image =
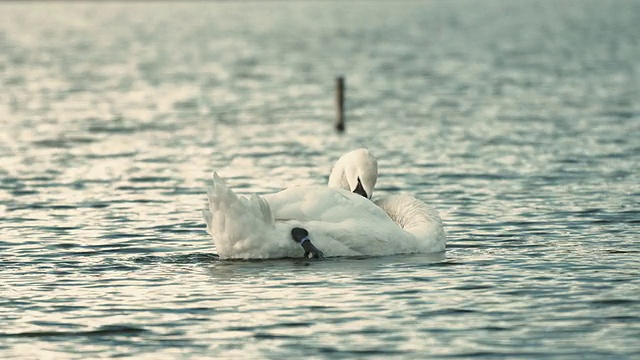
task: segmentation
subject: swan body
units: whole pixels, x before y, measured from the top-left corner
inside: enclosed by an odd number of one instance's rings
[[[304,251],[301,246],[292,239],[292,228],[306,228],[315,246],[323,252],[325,257],[365,255],[375,256],[408,253],[427,253],[444,251],[446,239],[441,220],[435,209],[409,195],[392,195],[370,201],[377,177],[377,162],[364,148],[344,155],[335,165],[329,180],[329,186],[308,186],[292,187],[273,194],[244,196],[235,194],[215,172],[213,176],[213,184],[208,193],[209,208],[203,212],[208,232],[212,237],[220,258],[237,259],[257,259],[295,257],[303,257]]]

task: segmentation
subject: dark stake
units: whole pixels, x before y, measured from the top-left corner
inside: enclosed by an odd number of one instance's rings
[[[345,132],[344,106],[344,78],[339,76],[336,80],[336,120],[335,127],[338,132]]]
[[[296,227],[291,230],[291,234],[294,241],[295,241],[301,245],[305,251],[304,258],[324,258],[323,252],[316,248],[311,242],[308,236],[308,231],[305,229]]]

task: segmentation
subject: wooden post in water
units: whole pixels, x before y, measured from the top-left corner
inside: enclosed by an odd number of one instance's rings
[[[336,118],[335,127],[338,132],[345,132],[344,105],[344,79],[341,75],[340,77],[336,78]]]

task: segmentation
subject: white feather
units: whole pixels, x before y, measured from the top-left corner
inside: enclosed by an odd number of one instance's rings
[[[291,237],[291,228],[301,227],[307,230],[314,245],[323,252],[326,257],[359,255],[385,255],[405,253],[427,253],[444,251],[446,239],[441,220],[435,209],[413,197],[405,195],[393,195],[372,201],[367,198],[352,192],[358,178],[370,198],[377,176],[377,162],[368,151],[360,149],[343,156],[336,164],[330,177],[330,186],[307,186],[293,187],[277,193],[260,196],[254,195],[248,198],[236,195],[217,174],[213,174],[213,185],[209,192],[209,209],[202,212],[208,232],[212,237],[221,258],[252,259],[302,257],[305,250]]]

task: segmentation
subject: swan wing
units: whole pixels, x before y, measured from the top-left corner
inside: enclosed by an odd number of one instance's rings
[[[329,188],[322,186],[303,186],[289,188],[278,193],[262,196],[270,204],[275,220],[279,220],[322,221],[334,223],[356,218],[360,221],[373,221],[377,218],[379,220],[388,218],[384,212],[369,200],[359,195],[340,189]]]
[[[322,249],[328,257],[332,254],[347,255],[378,255],[395,253],[402,250],[396,244],[407,242],[408,234],[401,229],[385,212],[371,201],[361,196],[342,189],[329,188],[322,186],[306,186],[304,187],[292,187],[281,192],[264,196],[270,205],[276,222],[295,221],[308,230],[311,237],[318,248]]]

